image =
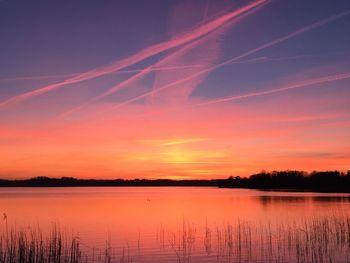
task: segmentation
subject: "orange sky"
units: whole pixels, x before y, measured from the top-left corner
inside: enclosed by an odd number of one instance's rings
[[[218,178],[233,175],[245,176],[264,169],[268,170],[281,169],[319,170],[336,169],[347,170],[350,158],[348,140],[350,125],[346,111],[332,110],[333,106],[349,103],[348,98],[330,100],[330,93],[322,98],[306,97],[293,92],[237,102],[235,106],[231,104],[210,105],[197,107],[183,106],[179,108],[152,107],[141,105],[128,106],[117,114],[67,120],[58,119],[40,120],[28,122],[17,120],[11,125],[2,126],[1,133],[2,142],[0,164],[2,177],[19,178],[41,175],[52,176],[72,176],[82,178],[184,178]],[[94,107],[91,112],[97,112]]]

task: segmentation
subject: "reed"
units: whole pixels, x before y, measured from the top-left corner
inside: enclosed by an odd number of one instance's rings
[[[5,263],[44,263],[48,262],[57,263],[75,263],[82,262],[82,254],[78,237],[65,238],[55,224],[51,229],[51,230],[48,236],[44,238],[41,231],[29,229],[30,230],[23,230],[17,231],[14,229],[6,230],[5,235],[0,235],[0,262]]]
[[[324,217],[299,219],[295,221],[283,221],[279,220],[267,222],[251,222],[239,220],[217,226],[210,226],[206,222],[203,228],[183,220],[176,231],[162,227],[156,237],[160,244],[159,253],[169,252],[167,262],[189,263],[204,262],[263,262],[286,263],[290,262],[315,263],[345,263],[350,262],[350,217],[329,215]],[[105,249],[96,249],[86,245],[76,236],[64,234],[57,225],[52,225],[49,232],[44,233],[37,229],[25,229],[21,230],[9,229],[6,222],[0,235],[0,263],[48,263],[113,262],[128,263],[142,261],[143,249],[140,245],[140,234],[135,248],[128,245],[121,250],[114,254],[115,249],[111,244],[111,235],[106,240]]]
[[[278,263],[289,262],[315,263],[350,262],[350,217],[345,217],[328,216],[323,218],[313,218],[301,219],[297,221],[273,222],[258,223],[239,220],[219,226],[211,227],[206,223],[202,232],[197,233],[198,227],[183,221],[183,225],[177,233],[170,233],[169,242],[169,247],[173,249],[178,262],[201,262],[201,258],[206,257],[212,262],[274,262]],[[200,245],[194,250],[197,240],[201,240]],[[164,250],[167,247],[163,243]]]
[[[86,245],[81,242],[78,236],[71,235],[67,235],[55,224],[52,225],[48,233],[40,230],[42,229],[27,228],[18,230],[14,228],[9,229],[6,221],[5,226],[5,231],[1,232],[0,237],[0,263],[75,263],[100,262],[111,263],[111,252],[112,250],[109,237],[106,242],[106,246],[104,250],[94,248]],[[84,249],[81,248],[83,244]]]

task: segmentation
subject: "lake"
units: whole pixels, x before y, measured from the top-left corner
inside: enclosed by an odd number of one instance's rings
[[[350,254],[350,194],[339,194],[300,192],[279,192],[242,189],[225,189],[205,187],[77,187],[75,188],[0,188],[0,211],[4,216],[1,225],[2,236],[9,229],[28,231],[39,228],[43,234],[49,233],[53,226],[59,229],[66,236],[74,236],[79,238],[80,246],[87,261],[99,261],[97,254],[103,254],[108,246],[111,262],[299,262],[349,262]]]

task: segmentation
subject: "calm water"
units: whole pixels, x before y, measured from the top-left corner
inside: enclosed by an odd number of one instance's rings
[[[349,262],[350,226],[350,196],[346,194],[268,192],[251,190],[190,187],[160,187],[92,188],[13,188],[0,189],[0,212],[7,214],[7,220],[2,221],[1,232],[5,230],[5,221],[12,227],[19,229],[39,228],[46,233],[52,224],[56,224],[68,235],[78,235],[85,252],[90,254],[103,249],[108,241],[112,247],[114,262],[298,262]]]

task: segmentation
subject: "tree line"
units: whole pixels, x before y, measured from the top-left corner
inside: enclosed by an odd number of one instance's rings
[[[248,178],[234,177],[229,178],[225,187],[253,188],[254,189],[277,189],[300,190],[313,190],[318,191],[341,192],[350,192],[350,170],[346,173],[335,171],[314,171],[310,173],[299,171],[288,170],[286,171],[277,171],[269,172],[263,171],[257,174],[252,175]]]
[[[159,179],[150,180],[148,179],[108,179],[104,180],[98,179],[79,179],[71,177],[53,178],[42,176],[20,180],[0,180],[0,187],[59,187],[90,186],[154,186],[207,186],[229,188],[244,188],[270,190],[285,190],[308,191],[343,192],[350,192],[350,170],[346,173],[337,171],[316,171],[309,173],[302,171],[296,171],[288,170],[286,171],[278,171],[268,172],[264,171],[254,174],[249,177],[231,176],[226,179],[196,180],[181,180]]]

